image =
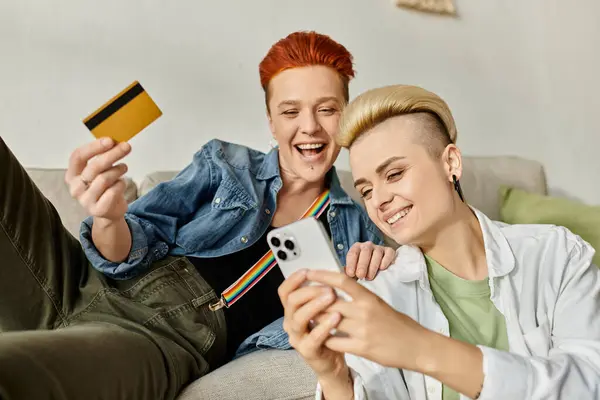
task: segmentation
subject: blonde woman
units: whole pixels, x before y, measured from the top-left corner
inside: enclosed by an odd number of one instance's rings
[[[283,283],[279,291],[285,310],[284,326],[292,343],[318,375],[319,383],[317,398],[354,399],[600,399],[600,271],[592,263],[593,247],[563,227],[544,225],[508,225],[495,222],[466,203],[459,186],[463,168],[461,153],[456,143],[457,130],[447,103],[434,94],[417,87],[398,85],[371,90],[356,98],[343,113],[338,143],[350,149],[350,160],[356,188],[361,194],[370,217],[382,231],[402,245],[397,252],[396,267],[381,273],[374,281],[360,284],[341,274],[303,270]],[[334,298],[331,287],[342,289],[354,299],[349,303]],[[301,287],[305,280],[319,282],[326,286]],[[308,329],[313,318],[320,322],[314,329]],[[330,336],[332,328],[346,335]]]

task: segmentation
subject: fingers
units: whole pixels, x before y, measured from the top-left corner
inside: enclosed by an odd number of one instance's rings
[[[295,347],[304,346],[310,330],[309,326],[312,320],[317,319],[323,312],[328,307],[336,300],[336,296],[331,288],[313,285],[299,288],[286,295],[286,287],[282,291],[282,297],[287,297],[285,308],[283,327],[288,334],[290,339],[290,343]],[[297,285],[297,276],[292,275],[287,279],[293,279]],[[315,343],[313,348],[309,351],[314,351],[319,345]]]
[[[342,290],[353,299],[358,299],[366,296],[373,295],[370,291],[362,286],[351,278],[346,275],[341,273],[323,270],[309,270],[306,274],[306,280],[318,283]]]
[[[123,179],[119,179],[101,195],[94,207],[94,215],[105,215],[111,212],[113,208],[120,204],[124,206],[123,213],[126,211],[126,204],[125,197],[126,183]]]
[[[371,242],[365,242],[363,243],[356,243],[352,246],[347,255],[345,272],[350,277],[356,277],[360,279],[366,279],[371,280],[375,278],[380,270],[385,270],[394,262],[396,253],[394,249],[384,246],[375,245]]]
[[[381,265],[385,252],[383,247],[379,246],[375,246],[372,253],[368,269],[367,275],[367,279],[372,280],[375,278],[381,267]]]
[[[396,258],[396,252],[393,248],[389,247],[384,247],[384,255],[381,264],[381,268],[379,269],[383,270],[387,269],[391,264],[393,264]]]
[[[70,156],[68,168],[65,177],[66,184],[70,184],[73,179],[77,176],[80,175],[90,159],[97,155],[105,152],[114,146],[113,140],[109,138],[102,138],[77,148]]]
[[[85,207],[90,207],[99,201],[100,197],[104,195],[109,189],[113,187],[128,170],[127,166],[124,164],[119,164],[98,175],[91,183],[88,188],[81,179],[76,179],[73,186],[72,185],[71,193],[74,197],[79,199],[80,203]]]
[[[312,300],[321,296],[328,294],[331,290],[330,288],[324,287],[320,285],[313,285],[311,286],[307,286],[301,287],[288,295],[286,307],[289,311],[294,313],[301,307]]]
[[[355,243],[350,249],[347,254],[346,259],[346,266],[345,270],[346,274],[350,277],[355,277],[357,262],[358,264],[358,259],[361,249],[361,243]]]
[[[290,321],[292,321],[299,309],[312,301],[331,292],[332,289],[321,286],[312,285],[298,288],[289,294],[284,308],[284,312],[285,316],[290,318]]]
[[[344,318],[357,319],[361,319],[362,316],[360,315],[361,311],[357,306],[355,302],[344,301],[340,299],[333,304],[325,310],[329,313],[337,312]]]
[[[121,177],[128,171],[125,164],[113,165],[119,160],[126,156],[131,151],[131,147],[126,141],[117,145],[111,138],[103,138],[80,147],[73,152],[69,161],[69,167],[65,175],[65,180],[69,186],[71,196],[77,199],[89,214],[98,217],[117,218],[126,211],[127,205],[124,194],[126,185]]]
[[[361,246],[361,250],[360,252],[356,269],[356,276],[360,279],[364,279],[367,275],[372,255],[373,249],[373,245],[370,243],[363,243]]]
[[[340,319],[335,328],[342,335],[331,336],[327,337],[324,342],[323,345],[330,350],[342,353],[348,353],[358,355],[363,355],[369,342],[369,335],[373,336],[373,332],[370,332],[363,322],[346,318],[344,315],[337,312],[332,312],[332,314],[340,315]]]
[[[337,313],[333,313],[324,318],[320,322],[307,336],[299,345],[297,350],[305,356],[314,357],[317,355],[324,344],[331,336],[331,331],[337,327],[341,320],[341,316]]]
[[[299,270],[291,275],[279,286],[278,290],[278,294],[284,308],[287,306],[287,300],[290,294],[296,290],[305,282],[306,278],[306,270]]]
[[[304,303],[304,304],[296,309],[291,318],[289,328],[297,334],[302,334],[308,331],[310,322],[316,318],[320,314],[336,300],[336,296],[331,288],[318,288],[321,290],[311,293],[310,301],[306,302],[307,298],[301,299]],[[294,300],[290,300],[289,303],[293,309],[294,307]]]
[[[362,341],[351,337],[341,337],[331,336],[325,340],[324,346],[330,350],[340,353],[344,353],[351,354],[359,356],[364,356],[364,345]],[[341,327],[337,327],[340,331],[345,332]]]
[[[127,142],[122,142],[109,150],[96,156],[93,160],[89,161],[83,170],[79,175],[88,182],[93,182],[98,176],[112,168],[115,163],[125,157],[131,151],[131,147]]]
[[[71,197],[72,197],[79,200],[79,198],[88,188],[88,187],[81,179],[77,179],[77,177],[74,177],[68,182],[69,190]]]

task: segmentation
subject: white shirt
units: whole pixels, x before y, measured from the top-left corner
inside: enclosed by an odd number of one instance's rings
[[[483,355],[484,386],[479,399],[560,399],[567,400],[600,399],[600,269],[591,263],[595,251],[589,244],[565,228],[549,225],[510,225],[492,221],[479,211],[474,209],[483,232],[492,302],[505,317],[510,351],[506,352],[479,345]],[[422,253],[417,247],[401,246],[397,251],[396,261],[389,269],[380,272],[375,280],[361,282],[395,309],[411,317],[427,328],[449,336],[448,322],[435,300],[430,288],[426,264]],[[346,359],[354,379],[355,399],[383,400],[404,399],[420,399],[442,400],[442,383],[432,378],[412,371],[385,367],[365,359],[347,354]],[[317,386],[317,399],[321,398],[321,388]]]

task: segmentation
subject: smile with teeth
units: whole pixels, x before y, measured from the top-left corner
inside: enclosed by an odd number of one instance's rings
[[[403,209],[394,215],[386,221],[387,223],[391,225],[395,223],[404,217],[409,213],[412,208],[412,206],[410,206]]]
[[[323,143],[314,143],[312,144],[301,144],[297,145],[298,148],[302,150],[319,149],[325,146],[324,145]]]
[[[316,156],[322,152],[326,145],[325,143],[307,143],[303,144],[299,144],[295,146],[301,154],[308,157],[312,156]]]

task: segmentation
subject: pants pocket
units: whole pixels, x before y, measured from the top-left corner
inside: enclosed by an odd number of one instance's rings
[[[125,281],[114,281],[110,284],[123,296],[150,307],[162,314],[169,314],[186,304],[200,307],[217,297],[215,292],[198,273],[190,262],[184,257],[168,257],[153,264],[148,272],[136,278]]]
[[[104,297],[114,305],[116,303],[121,310],[126,309],[124,315],[152,331],[160,334],[208,361],[211,365],[218,364],[225,354],[226,336],[226,323],[222,309],[214,312],[209,309],[209,305],[218,300],[216,293],[200,275],[186,257],[168,257],[153,264],[146,273],[133,279],[124,281],[109,280],[107,283],[109,287]],[[108,310],[114,310],[113,306]]]

